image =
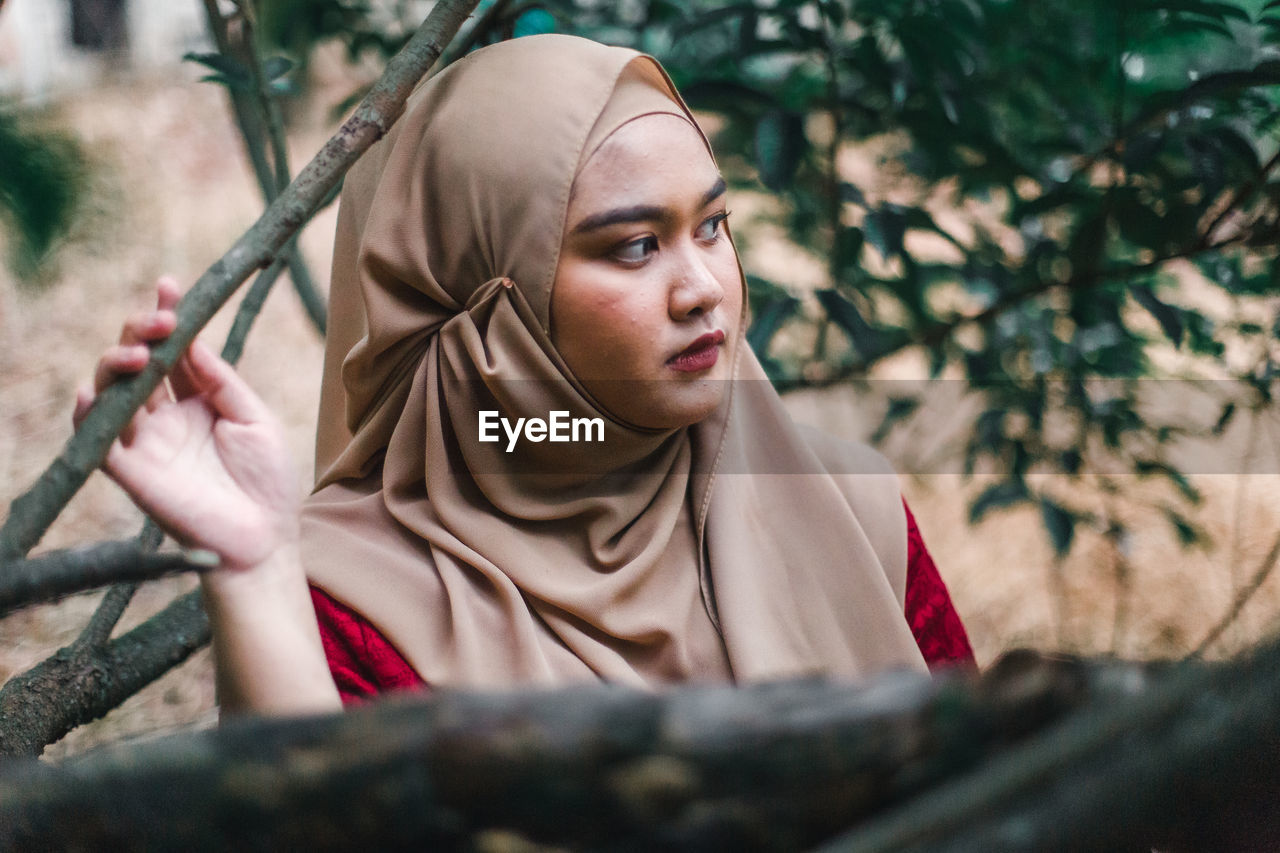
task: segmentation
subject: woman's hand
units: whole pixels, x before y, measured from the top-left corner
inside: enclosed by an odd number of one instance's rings
[[[149,514],[180,542],[216,552],[228,568],[247,569],[261,564],[278,549],[296,544],[299,506],[298,483],[281,425],[262,401],[228,364],[198,341],[182,355],[168,379],[169,389],[160,385],[111,447],[103,468]],[[167,339],[176,325],[177,285],[170,279],[159,280],[157,309],[134,314],[124,324],[119,343],[106,351],[99,362],[92,385],[79,390],[73,419],[78,427],[100,391],[119,378],[139,372],[150,358],[149,345]]]
[[[187,545],[215,551],[227,569],[201,575],[204,603],[212,629],[219,697],[223,711],[292,714],[340,710],[341,704],[327,665],[298,552],[299,489],[282,428],[266,406],[228,364],[197,341],[180,357],[165,385],[158,387],[110,449],[103,467],[170,535]],[[120,377],[138,373],[150,359],[149,345],[166,339],[175,329],[178,287],[171,279],[159,280],[157,309],[132,315],[125,324],[118,344],[103,353],[92,384],[79,391],[73,419],[77,426],[87,414],[97,393]]]

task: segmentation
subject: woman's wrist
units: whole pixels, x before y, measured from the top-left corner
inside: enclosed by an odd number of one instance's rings
[[[248,564],[228,564],[224,561],[222,565],[202,575],[202,584],[205,594],[221,598],[249,599],[262,595],[272,596],[296,589],[297,579],[306,577],[301,562],[298,542],[295,538],[283,542],[266,552],[255,562]]]
[[[201,576],[212,631],[220,702],[224,712],[291,714],[338,710],[342,707],[328,670],[296,540],[271,550],[261,561],[247,567],[218,569]]]

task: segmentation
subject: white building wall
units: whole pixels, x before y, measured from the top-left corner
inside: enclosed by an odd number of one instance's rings
[[[179,65],[186,51],[208,51],[201,0],[127,0],[128,51],[125,55],[100,53],[79,48],[70,43],[70,0],[5,0],[0,10],[0,98],[16,99],[28,103],[39,103],[56,94],[90,87],[106,72],[123,68],[152,70]]]

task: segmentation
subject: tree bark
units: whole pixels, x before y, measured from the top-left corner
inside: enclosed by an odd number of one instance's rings
[[[863,687],[801,682],[735,688],[684,688],[656,695],[603,686],[506,694],[445,693],[387,702],[341,715],[282,721],[240,720],[209,731],[99,751],[56,767],[25,761],[0,766],[0,847],[146,849],[495,849],[530,842],[580,849],[672,849],[801,850],[867,816],[961,774],[1085,704],[1095,708],[1127,703],[1151,684],[1146,668],[1025,657],[998,667],[981,681],[931,680],[918,675],[892,674]],[[1089,772],[1085,760],[1062,770]]]
[[[9,680],[0,690],[0,756],[35,756],[75,727],[98,718],[183,661],[209,641],[209,626],[197,591],[181,597],[139,627],[98,647],[84,642],[70,645],[26,672]]]

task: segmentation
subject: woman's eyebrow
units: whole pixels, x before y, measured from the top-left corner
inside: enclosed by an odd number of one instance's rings
[[[668,219],[672,215],[669,208],[650,205],[636,205],[628,207],[618,208],[587,216],[574,227],[572,233],[578,234],[618,224]],[[699,203],[700,209],[726,192],[727,186],[723,177],[718,177],[715,183],[703,196]]]

